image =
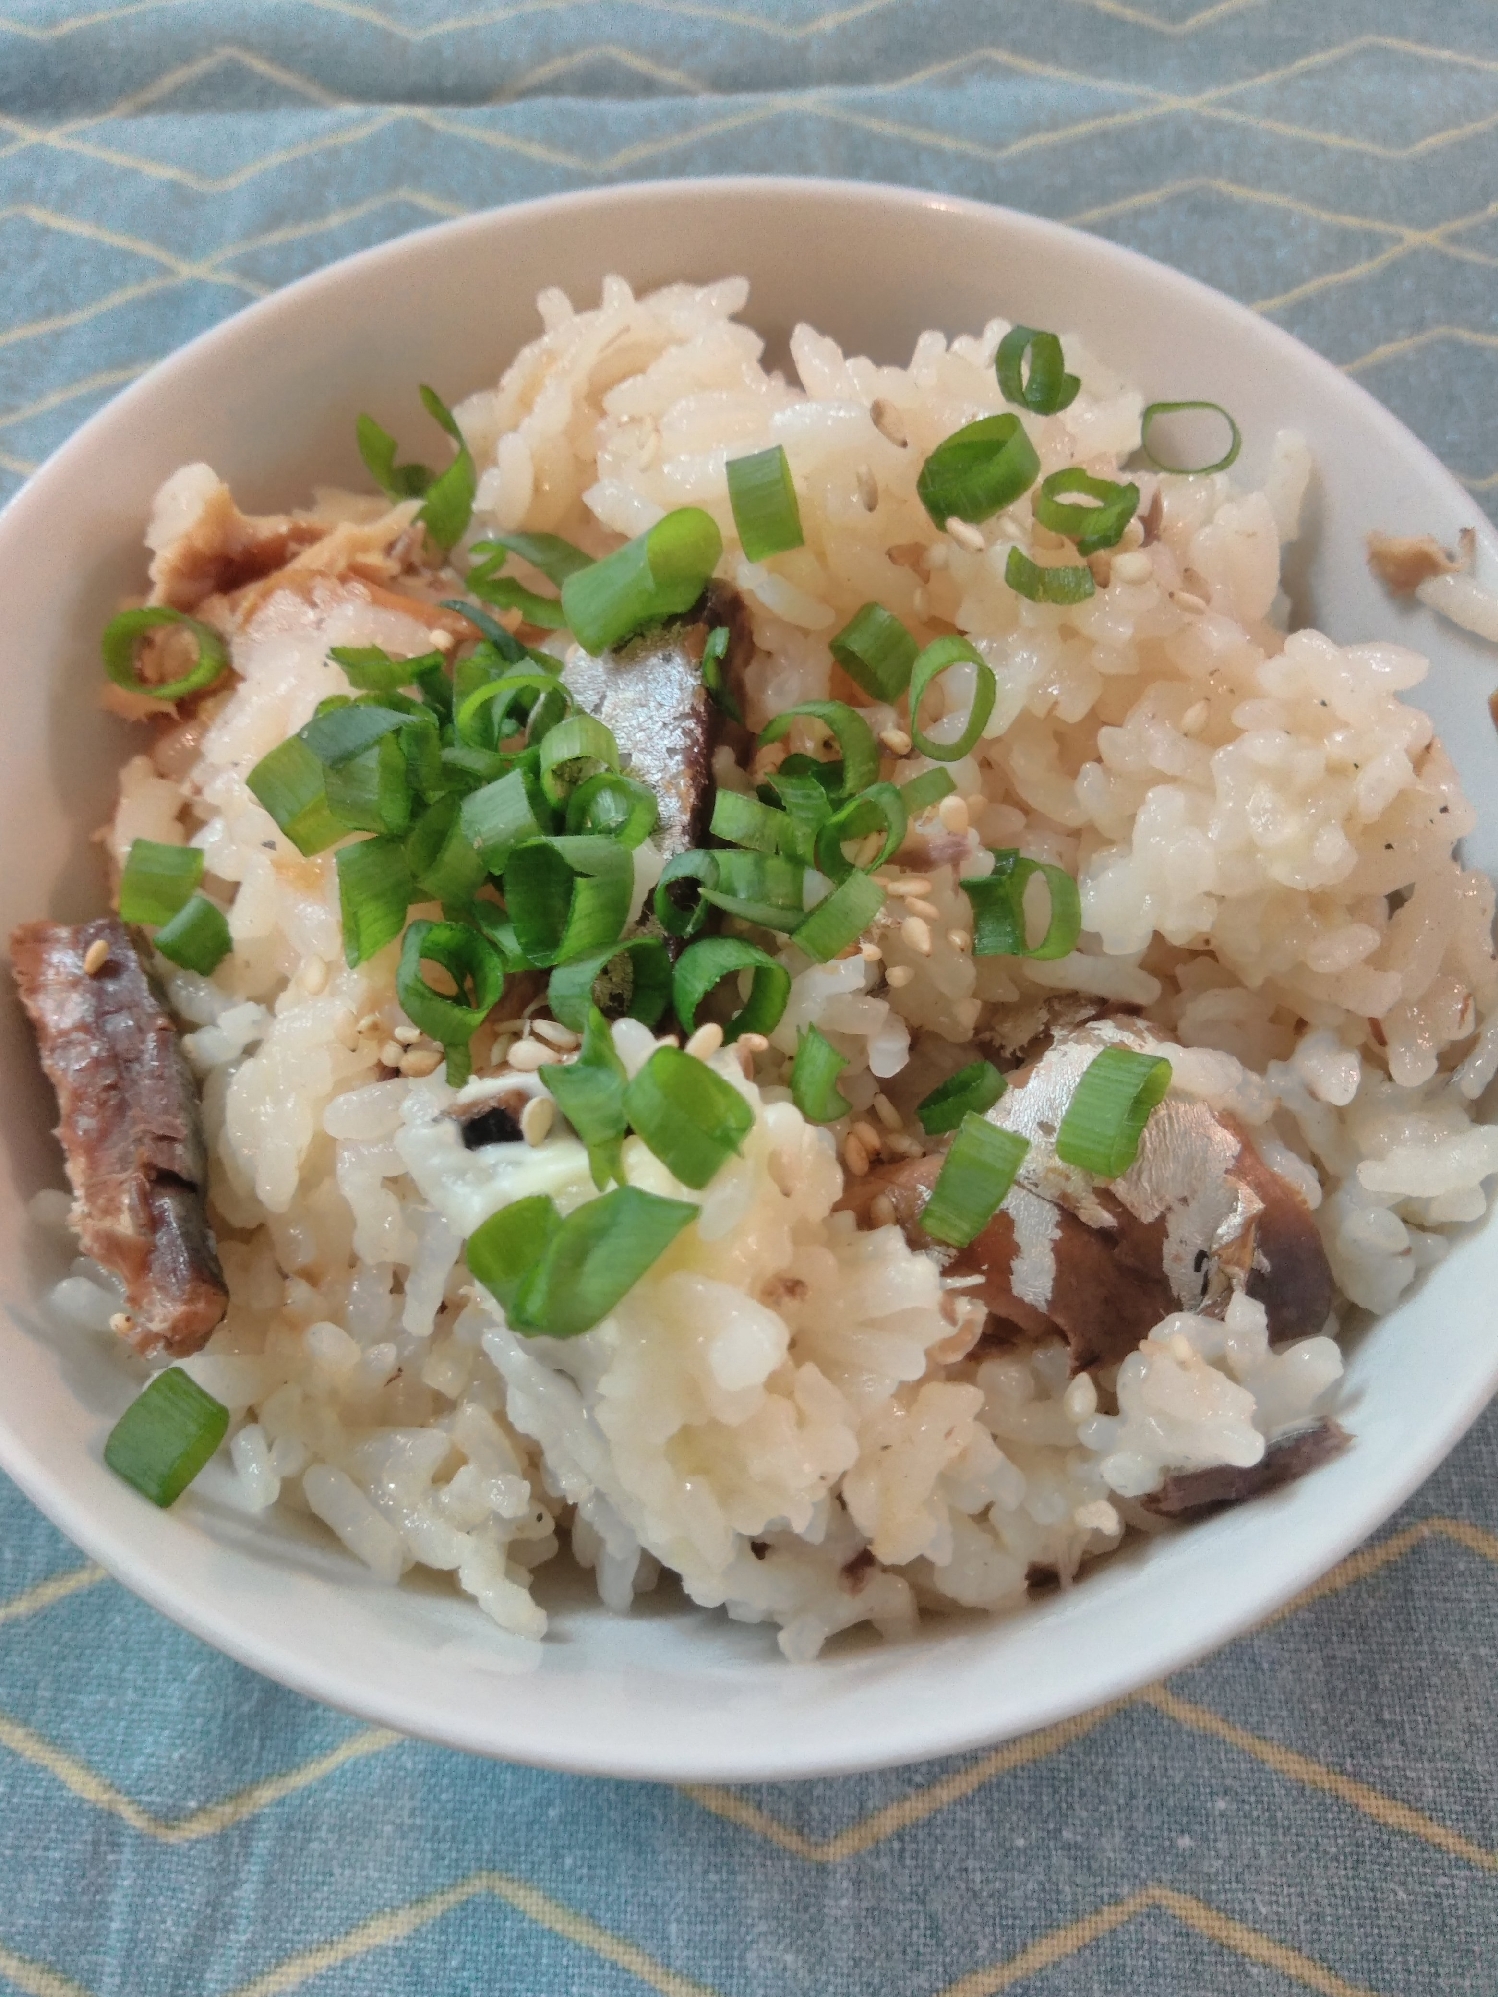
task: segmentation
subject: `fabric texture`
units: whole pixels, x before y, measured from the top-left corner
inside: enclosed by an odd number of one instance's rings
[[[1241,1997],[1491,1996],[1498,1987],[1498,1414],[1491,1413],[1387,1530],[1268,1626],[1125,1703],[994,1751],[858,1779],[731,1790],[597,1782],[489,1764],[369,1729],[285,1692],[199,1645],[97,1573],[7,1485],[0,1502],[0,1992],[39,1997],[611,1996],[650,1990],[682,1997]],[[1498,14],[1488,0],[1439,0],[1399,18],[1373,0],[756,0],[469,0],[0,0],[0,492],[9,492],[116,388],[192,334],[310,268],[433,219],[556,189],[675,174],[768,171],[866,176],[951,190],[1074,222],[1178,265],[1259,308],[1362,380],[1443,457],[1481,506],[1498,507]]]

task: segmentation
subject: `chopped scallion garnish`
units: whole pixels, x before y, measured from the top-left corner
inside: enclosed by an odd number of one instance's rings
[[[1071,605],[1092,597],[1095,592],[1094,578],[1086,565],[1043,566],[1035,563],[1017,546],[1011,546],[1005,569],[1005,582],[1018,594],[1032,601],[1058,605]]]
[[[570,575],[563,583],[561,600],[570,630],[587,651],[596,654],[608,651],[644,627],[684,612],[697,602],[722,552],[721,533],[709,513],[689,506],[667,514],[650,529],[611,554]]]
[[[168,606],[151,606],[120,612],[106,626],[101,637],[101,650],[107,677],[125,690],[166,703],[202,691],[214,683],[228,666],[228,651],[215,628]],[[165,683],[143,682],[135,666],[136,641],[148,630],[168,625],[176,625],[192,633],[197,645],[197,661],[185,675]]]
[[[927,1136],[937,1135],[958,1128],[968,1114],[982,1116],[1005,1091],[1007,1085],[1001,1072],[987,1060],[978,1060],[960,1069],[930,1092],[917,1106],[917,1115]]]
[[[695,936],[707,919],[710,907],[702,898],[704,888],[716,888],[719,878],[718,855],[694,849],[673,856],[664,869],[654,894],[652,906],[656,920],[667,935],[677,939]]]
[[[598,1191],[604,1190],[612,1177],[623,1181],[621,1153],[626,1129],[624,1102],[627,1073],[614,1045],[608,1023],[596,1006],[586,1006],[582,1022],[583,1040],[578,1058],[566,1064],[553,1064],[541,1070],[541,1079],[589,1154],[590,1171]]]
[[[744,718],[742,710],[727,682],[724,670],[731,644],[731,632],[729,626],[719,625],[710,631],[705,642],[701,670],[703,684],[712,700],[731,720],[743,724]]]
[[[512,850],[524,841],[546,836],[551,830],[552,814],[532,767],[522,764],[461,799],[460,822],[463,834],[477,852],[487,872],[501,874]]]
[[[363,752],[325,768],[324,785],[329,809],[345,828],[400,835],[410,828],[414,807],[410,760],[401,734],[388,733]],[[436,729],[430,726],[422,731],[435,751]]]
[[[683,1028],[689,1033],[696,1029],[698,1009],[707,997],[725,978],[749,969],[753,974],[749,998],[724,1027],[724,1042],[731,1042],[747,1031],[768,1035],[779,1023],[790,994],[790,974],[766,952],[741,938],[717,937],[695,942],[683,951],[674,968],[672,980],[673,1007]]]
[[[908,820],[907,805],[899,787],[883,781],[873,784],[822,822],[815,835],[815,862],[818,869],[836,882],[849,876],[856,864],[861,871],[870,872],[883,865],[898,851],[905,838]],[[862,841],[875,832],[883,834],[876,854],[854,862],[845,855],[844,844],[855,839]]]
[[[920,653],[913,666],[910,684],[910,730],[913,748],[934,761],[951,762],[966,756],[978,742],[996,703],[997,681],[993,670],[968,640],[956,635],[936,639]],[[920,727],[919,712],[922,699],[931,685],[943,672],[959,664],[971,664],[977,672],[970,708],[961,733],[953,742],[937,742]]]
[[[1029,1139],[999,1127],[971,1111],[964,1116],[921,1217],[921,1227],[935,1239],[962,1248],[983,1231],[1004,1200],[1029,1149]]]
[[[800,1030],[791,1076],[791,1087],[794,1104],[808,1121],[819,1124],[829,1123],[849,1113],[852,1106],[837,1087],[837,1076],[849,1064],[813,1024]]]
[[[879,748],[871,729],[861,714],[843,701],[804,702],[784,710],[761,731],[758,741],[761,746],[776,742],[786,735],[797,718],[820,721],[836,738],[841,752],[842,768],[838,791],[839,797],[852,796],[877,780],[879,772]]]
[[[981,418],[950,435],[926,460],[917,483],[917,492],[931,519],[941,529],[952,516],[971,523],[982,522],[1003,510],[1026,492],[1039,474],[1040,461],[1018,417],[1006,414]]]
[[[381,647],[331,647],[329,655],[343,670],[350,684],[358,690],[379,695],[393,693],[416,683],[418,675],[431,666],[442,667],[442,654],[434,652],[408,659],[395,659]]]
[[[522,951],[534,965],[545,967],[587,957],[618,943],[627,922],[635,871],[628,851],[610,838],[535,838],[515,846],[504,867],[504,896]]]
[[[401,934],[409,907],[417,892],[406,857],[402,839],[379,836],[341,847],[336,856],[345,957],[350,968],[356,968]]]
[[[877,701],[893,704],[906,692],[919,647],[902,622],[877,602],[866,603],[828,643],[832,655],[864,692]]]
[[[471,552],[475,559],[486,565],[493,563],[496,572],[504,563],[495,561],[496,556],[512,553],[529,563],[558,588],[572,575],[591,565],[593,559],[574,544],[555,534],[514,532],[493,534],[484,540],[474,543]]]
[[[566,802],[565,830],[567,834],[612,837],[628,849],[636,848],[654,831],[660,814],[655,793],[642,783],[613,769],[588,777],[572,791]]]
[[[466,902],[483,882],[487,869],[462,821],[463,799],[451,792],[435,800],[419,817],[406,842],[406,856],[412,877],[424,897],[438,901]]]
[[[1043,481],[1032,503],[1034,518],[1041,526],[1076,542],[1079,554],[1086,556],[1116,545],[1136,511],[1140,495],[1138,485],[1095,478],[1077,466],[1053,473]],[[1090,505],[1067,505],[1062,496],[1074,492],[1097,503]]]
[[[954,779],[946,769],[938,767],[923,772],[900,787],[908,818],[913,819],[955,791],[957,787]]]
[[[796,944],[806,955],[817,961],[829,961],[857,940],[883,906],[885,892],[866,873],[854,872],[813,908],[793,933]]]
[[[205,895],[196,892],[172,919],[156,932],[153,943],[163,956],[185,968],[209,976],[230,952],[232,943],[227,920],[222,910]]]
[[[786,454],[780,444],[745,457],[728,461],[725,467],[730,501],[743,552],[753,563],[804,545],[804,535],[795,490]]]
[[[255,765],[246,778],[247,786],[282,831],[305,857],[312,857],[345,836],[350,829],[331,812],[326,795],[326,770],[298,736],[292,736],[272,750]]]
[[[171,1505],[201,1471],[225,1437],[230,1421],[229,1410],[200,1387],[182,1368],[174,1366],[156,1376],[130,1405],[109,1434],[104,1447],[104,1463],[151,1502],[163,1508]]]
[[[653,1028],[663,1015],[671,996],[672,968],[664,942],[657,936],[638,936],[605,947],[588,956],[558,966],[552,971],[548,987],[548,1002],[555,1017],[564,1024],[581,1031],[591,1010],[604,1009],[610,1017],[632,1017]]]
[[[1236,460],[1241,450],[1242,440],[1241,433],[1231,414],[1220,405],[1209,401],[1155,402],[1146,407],[1140,418],[1140,447],[1143,453],[1157,469],[1170,473],[1188,475],[1205,475],[1227,470]],[[1219,416],[1228,424],[1231,441],[1225,454],[1213,463],[1195,467],[1167,463],[1155,454],[1149,443],[1149,432],[1156,419],[1165,415],[1202,409]]]
[[[786,813],[745,794],[721,787],[716,792],[709,830],[713,837],[757,852],[785,854],[796,858],[796,824]]]
[[[398,445],[395,438],[368,414],[360,414],[356,424],[356,437],[361,457],[371,476],[384,495],[394,503],[423,496],[431,483],[433,474],[429,467],[416,463],[397,464]]]
[[[729,1157],[737,1154],[754,1121],[753,1109],[742,1094],[704,1062],[678,1048],[659,1046],[625,1088],[624,1105],[627,1122],[652,1152],[681,1183],[697,1190],[706,1187]]]
[[[206,867],[202,850],[184,845],[171,845],[138,837],[133,842],[121,875],[118,906],[121,920],[130,924],[166,924],[182,909],[200,885]]]
[[[444,1048],[447,1056],[447,1080],[451,1086],[462,1086],[471,1071],[469,1042],[503,992],[504,972],[500,956],[478,931],[463,924],[417,920],[406,930],[396,977],[396,994],[407,1018]],[[424,961],[439,966],[456,988],[456,995],[446,995],[433,988],[422,971]]]
[[[593,715],[575,712],[549,729],[539,747],[538,775],[544,793],[554,805],[563,805],[576,786],[601,772],[618,770],[619,752],[613,732]]]
[[[468,527],[477,486],[476,466],[461,431],[448,408],[431,388],[422,384],[419,395],[427,412],[459,447],[453,460],[426,488],[423,505],[418,516],[440,548],[450,549],[459,541]]]
[[[549,1197],[530,1198],[500,1210],[470,1235],[465,1254],[469,1271],[497,1297],[515,1331],[564,1338],[583,1334],[606,1316],[698,1214],[696,1204],[664,1199],[633,1187],[619,1187],[579,1206],[563,1221]]]
[[[1074,400],[1081,386],[1079,377],[1066,373],[1061,342],[1055,334],[1016,324],[1000,343],[996,357],[996,373],[999,387],[1007,400],[1044,416],[1064,410]],[[1030,355],[1028,373],[1023,370],[1026,352]]]
[[[1081,930],[1080,896],[1076,881],[1060,867],[1022,857],[1016,848],[994,852],[995,869],[988,877],[959,879],[959,886],[967,893],[973,912],[973,952],[975,956],[1008,955],[1049,962],[1067,956],[1074,949]],[[1050,895],[1050,913],[1044,936],[1032,947],[1028,945],[1024,903],[1027,884],[1037,874],[1044,876]]]
[[[1171,1087],[1172,1069],[1169,1060],[1114,1045],[1103,1048],[1086,1069],[1062,1118],[1055,1140],[1056,1155],[1064,1162],[1104,1178],[1118,1178],[1135,1163],[1145,1124]]]

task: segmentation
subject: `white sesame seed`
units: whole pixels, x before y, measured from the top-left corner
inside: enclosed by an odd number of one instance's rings
[[[951,516],[945,522],[945,532],[959,545],[972,552],[982,554],[985,548],[984,538],[977,526],[956,516]]]
[[[908,436],[901,414],[893,404],[884,399],[876,399],[870,409],[871,419],[878,430],[886,439],[901,449],[908,445]]]
[[[1108,551],[1097,551],[1087,558],[1087,566],[1097,589],[1103,590],[1109,587],[1112,575],[1112,559]]]
[[[891,988],[902,989],[912,982],[915,974],[913,969],[906,965],[897,965],[890,968],[886,975],[886,981]]]
[[[396,1025],[392,1032],[391,1038],[409,1048],[421,1040],[422,1036],[421,1030],[414,1025],[406,1024]]]
[[[310,995],[316,996],[324,990],[328,981],[328,967],[324,959],[314,954],[306,960],[301,969],[300,980],[304,990]]]
[[[878,945],[867,941],[859,945],[860,954],[866,962],[875,963],[882,961],[882,951]]]
[[[954,1016],[959,1027],[965,1032],[970,1034],[976,1026],[981,1010],[981,1000],[971,996],[956,1001],[953,1008]]]
[[[906,903],[907,909],[911,915],[930,921],[939,921],[942,913],[937,906],[929,900],[919,897],[909,897]]]
[[[707,1060],[722,1047],[724,1040],[723,1026],[715,1022],[708,1022],[695,1030],[686,1043],[684,1052],[701,1060]]]
[[[889,1133],[884,1142],[884,1149],[890,1155],[899,1158],[909,1158],[923,1155],[924,1148],[920,1142],[912,1137],[903,1133]]]
[[[928,616],[930,609],[930,600],[928,590],[923,586],[919,586],[913,591],[912,604],[913,610],[917,616],[923,619]]]
[[[889,892],[899,897],[927,896],[931,891],[933,884],[929,878],[918,876],[903,876],[892,879],[888,884]]]
[[[531,1022],[531,1031],[552,1046],[565,1051],[572,1051],[581,1046],[581,1036],[561,1022],[549,1019],[537,1019]]]
[[[526,1105],[520,1117],[521,1135],[529,1146],[539,1146],[550,1132],[555,1116],[554,1100],[549,1096],[534,1096]]]
[[[855,1177],[867,1176],[870,1166],[870,1161],[864,1146],[855,1135],[850,1134],[845,1140],[843,1148],[844,1161],[848,1171]]]
[[[1063,1396],[1063,1407],[1066,1414],[1072,1421],[1079,1422],[1093,1415],[1097,1408],[1097,1396],[1095,1384],[1089,1374],[1084,1372],[1076,1375],[1069,1384]]]
[[[435,649],[445,652],[452,649],[456,642],[452,633],[442,628],[434,627],[428,631],[428,640]]]
[[[742,1050],[757,1055],[766,1051],[770,1044],[766,1036],[752,1031],[741,1034],[735,1044]]]
[[[877,509],[879,501],[879,490],[877,482],[871,469],[866,465],[861,465],[857,468],[856,479],[858,498],[865,511],[872,513]]]
[[[1181,733],[1189,737],[1199,734],[1206,725],[1210,715],[1210,706],[1206,700],[1199,700],[1191,705],[1182,716],[1179,726]]]
[[[398,1069],[406,1051],[400,1043],[392,1038],[386,1040],[380,1048],[380,1059],[383,1065]]]
[[[370,1036],[384,1031],[384,1023],[380,1015],[376,1013],[370,1013],[361,1018],[357,1023],[357,1032],[363,1036]]]
[[[533,1072],[546,1065],[556,1062],[560,1057],[556,1050],[537,1040],[527,1038],[519,1041],[510,1050],[508,1061],[510,1067],[521,1072]]]
[[[403,1075],[413,1079],[423,1078],[435,1072],[445,1059],[442,1052],[434,1048],[413,1047],[404,1054],[399,1064],[399,1071]]]
[[[106,938],[100,937],[91,942],[83,956],[83,970],[88,977],[95,977],[109,960],[110,952],[110,945]]]
[[[883,746],[896,756],[903,756],[909,753],[912,745],[912,738],[907,732],[896,727],[891,727],[881,731],[879,739]]]
[[[111,1315],[109,1319],[109,1329],[117,1335],[127,1337],[134,1328],[134,1320],[129,1313],[121,1311]]]
[[[851,1134],[856,1137],[871,1159],[877,1156],[881,1148],[882,1138],[880,1130],[865,1119],[860,1119],[851,1126]]]
[[[1119,548],[1126,553],[1135,551],[1142,547],[1144,540],[1144,529],[1137,517],[1129,521],[1120,538]]]
[[[876,831],[868,834],[860,843],[856,851],[855,865],[861,868],[867,867],[878,855],[885,841],[884,835]]]
[[[869,1217],[875,1226],[885,1226],[894,1224],[896,1217],[893,1201],[887,1193],[880,1193],[870,1202]]]
[[[903,1120],[899,1112],[885,1094],[881,1091],[874,1094],[872,1105],[875,1114],[887,1130],[900,1130],[903,1126]]]
[[[1153,574],[1153,564],[1149,555],[1139,549],[1115,554],[1112,566],[1113,579],[1123,583],[1134,584],[1148,581]]]
[[[959,927],[954,927],[947,930],[946,939],[950,946],[960,954],[965,954],[971,949],[973,941],[971,933]]]
[[[918,955],[924,957],[932,953],[932,937],[926,920],[919,916],[909,916],[901,923],[901,936],[906,945]]]
[[[1208,604],[1203,598],[1187,590],[1180,589],[1171,593],[1171,600],[1177,608],[1189,614],[1199,614],[1206,611]]]
[[[938,806],[938,816],[943,826],[955,836],[962,836],[968,831],[970,823],[969,807],[962,798],[954,794],[950,794],[941,800]]]

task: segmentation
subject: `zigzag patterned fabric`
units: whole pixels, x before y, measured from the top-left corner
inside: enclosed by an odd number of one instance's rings
[[[187,1638],[90,1567],[8,1486],[0,1494],[0,1992],[35,1997],[470,1997],[627,1997],[1139,1997],[1491,1997],[1498,1988],[1498,1419],[1490,1415],[1388,1530],[1265,1628],[1131,1700],[988,1753],[861,1779],[731,1790],[588,1781],[487,1764],[364,1727],[282,1691]],[[868,176],[954,190],[1074,222],[1178,265],[1258,307],[1360,378],[1438,452],[1483,507],[1498,504],[1498,13],[1488,0],[1438,0],[1398,18],[1372,0],[846,0],[468,0],[0,0],[0,492],[11,490],[117,387],[197,331],[308,269],[432,219],[547,191],[649,176],[761,170]]]

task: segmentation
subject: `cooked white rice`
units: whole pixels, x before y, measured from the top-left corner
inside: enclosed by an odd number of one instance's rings
[[[877,597],[925,640],[957,627],[996,669],[1000,699],[976,752],[950,767],[960,800],[919,822],[901,864],[927,882],[929,955],[894,901],[874,937],[884,957],[811,965],[787,944],[794,995],[751,1081],[729,1051],[711,1061],[757,1111],[743,1157],[694,1195],[631,1139],[630,1182],[701,1204],[701,1217],[598,1328],[569,1342],[517,1336],[463,1266],[462,1237],[508,1198],[549,1190],[565,1212],[593,1193],[581,1147],[559,1123],[541,1146],[465,1152],[440,1074],[380,1079],[397,1009],[394,946],[355,972],[344,967],[332,857],[300,858],[245,787],[246,772],[345,684],[330,644],[428,650],[425,625],[345,584],[271,597],[234,639],[235,688],[126,768],[110,842],[119,860],[137,835],[201,846],[211,886],[232,892],[233,955],[210,980],[161,965],[203,1093],[230,1313],[190,1371],[235,1414],[229,1456],[244,1506],[310,1509],[383,1581],[418,1565],[447,1570],[505,1630],[539,1639],[547,1620],[532,1579],[565,1540],[616,1611],[671,1569],[692,1601],[778,1624],[784,1654],[802,1660],[853,1623],[905,1633],[921,1611],[1019,1605],[1034,1567],[1070,1578],[1146,1518],[1135,1503],[1173,1469],[1257,1462],[1269,1440],[1329,1405],[1342,1365],[1332,1336],[1270,1352],[1262,1307],[1240,1296],[1223,1319],[1173,1315],[1114,1373],[1071,1379],[1061,1344],[972,1356],[982,1313],[891,1225],[861,1233],[839,1212],[846,1126],[809,1127],[784,1086],[798,1026],[815,1021],[851,1063],[839,1083],[859,1114],[907,1128],[915,1102],[992,1034],[1013,1045],[1058,990],[1134,1003],[1167,1039],[1177,1087],[1236,1114],[1313,1208],[1346,1301],[1382,1312],[1485,1206],[1498,1144],[1473,1107],[1498,1067],[1492,885],[1452,857],[1473,816],[1427,717],[1404,701],[1427,667],[1404,647],[1283,633],[1278,566],[1312,468],[1302,439],[1283,433],[1259,490],[1219,476],[1134,476],[1161,509],[1157,540],[1130,529],[1095,597],[1069,609],[1025,602],[1002,581],[1008,548],[1052,549],[1024,498],[980,530],[938,533],[915,494],[924,456],[959,425],[1004,408],[993,374],[1002,321],[969,338],[923,334],[908,368],[875,367],[803,325],[791,340],[800,386],[764,370],[740,279],[636,297],[612,277],[596,311],[542,294],[543,335],[457,413],[481,470],[474,530],[553,530],[599,553],[685,503],[713,513],[757,639],[750,723],[829,692],[828,634]],[[1085,933],[1059,963],[972,957],[958,875],[988,871],[987,848],[1014,846],[1079,876]],[[1023,417],[1046,472],[1074,463],[1109,479],[1138,444],[1141,397],[1067,336],[1083,392],[1057,417]],[[796,479],[807,545],[761,565],[741,556],[725,491],[724,458],[783,443]],[[201,465],[169,482],[152,525],[159,565],[222,488]],[[102,1330],[117,1302],[90,1264],[57,1292],[59,1311]],[[410,516],[327,500],[378,547]],[[655,1043],[628,1020],[614,1034],[631,1071]],[[889,708],[867,711],[877,733],[901,725]]]

